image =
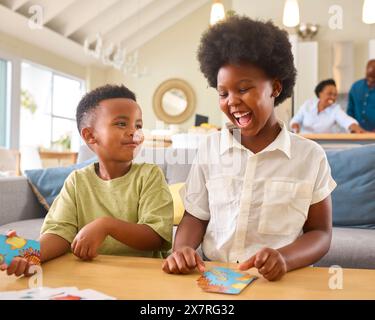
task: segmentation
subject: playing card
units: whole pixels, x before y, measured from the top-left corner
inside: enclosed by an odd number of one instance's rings
[[[22,290],[16,291],[0,292],[0,300],[115,300],[116,298],[112,297],[91,289],[81,290],[75,287],[67,287],[55,288],[41,287],[41,288]]]
[[[82,290],[81,289],[80,294],[83,300],[115,300],[116,298],[109,296],[94,290],[88,289],[84,290]]]
[[[9,265],[14,257],[21,257],[27,260],[31,263],[35,264],[40,265],[40,243],[36,241],[32,240],[28,240],[18,236],[15,234],[11,236],[0,235],[0,265],[4,264]]]
[[[258,278],[247,273],[227,268],[221,267],[215,267],[211,269],[203,273],[203,274],[197,281],[199,286],[205,291],[210,292],[230,294],[238,294],[247,286],[252,282]]]
[[[73,291],[78,289],[74,287],[58,288],[55,289],[46,287],[39,287],[41,288],[36,288],[16,291],[0,292],[0,300],[49,300],[53,297],[62,295],[66,294],[66,295]]]

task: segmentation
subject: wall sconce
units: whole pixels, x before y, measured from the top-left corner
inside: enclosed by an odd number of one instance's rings
[[[298,26],[300,22],[300,18],[298,1],[296,0],[286,0],[284,7],[283,18],[283,24],[287,27],[294,27]]]
[[[366,24],[371,24],[375,23],[375,0],[364,0],[363,8],[362,13],[362,21]]]
[[[296,27],[296,31],[299,37],[303,39],[308,39],[312,40],[317,34],[319,30],[319,25],[315,24],[307,23],[301,23]]]
[[[221,2],[220,0],[214,0],[214,1],[211,8],[210,21],[210,25],[212,26],[218,22],[224,20],[225,18],[225,10],[224,6]]]

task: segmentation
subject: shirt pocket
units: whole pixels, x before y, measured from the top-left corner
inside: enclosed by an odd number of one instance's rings
[[[208,192],[208,196],[210,215],[215,231],[221,232],[232,228],[235,224],[239,209],[239,202],[242,185],[242,181],[237,178],[226,176],[224,177],[216,177],[208,180],[206,184]]]
[[[297,235],[301,232],[307,218],[308,212],[312,198],[312,184],[304,181],[280,181],[268,180],[265,184],[263,201],[261,209],[258,228],[258,232],[262,234],[279,235]]]

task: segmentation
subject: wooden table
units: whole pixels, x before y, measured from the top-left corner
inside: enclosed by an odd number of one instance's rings
[[[291,299],[375,299],[375,270],[343,269],[343,289],[331,290],[328,285],[331,275],[327,268],[317,268],[309,267],[288,273],[280,282],[269,282],[263,278],[260,278],[248,286],[241,294],[236,296],[203,292],[197,285],[198,272],[187,275],[173,275],[165,274],[161,269],[162,260],[145,258],[129,257],[101,256],[91,262],[84,262],[79,260],[70,253],[43,265],[43,286],[50,287],[76,286],[80,289],[91,288],[120,299],[166,299],[170,300],[191,299]],[[28,278],[8,277],[3,271],[0,275],[0,291],[19,290],[28,288]],[[236,267],[232,264],[207,262],[207,266],[219,265]],[[251,269],[249,274],[257,274],[256,269]]]
[[[353,134],[339,133],[335,134],[331,134],[300,134],[305,138],[313,140],[321,144],[329,144],[333,143],[338,144],[346,144],[350,143],[355,144],[368,144],[375,143],[375,133]]]

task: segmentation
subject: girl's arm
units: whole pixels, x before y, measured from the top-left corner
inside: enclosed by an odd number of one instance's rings
[[[183,218],[180,223],[176,234],[173,252],[164,262],[162,266],[163,271],[167,273],[180,274],[180,273],[185,274],[189,273],[196,268],[203,273],[205,266],[200,256],[195,250],[200,244],[202,241],[207,227],[208,221],[201,220],[193,216],[186,211],[185,212]]]
[[[194,249],[198,248],[202,241],[208,224],[208,221],[201,220],[197,218],[185,211],[184,215],[180,223],[176,232],[175,240],[173,248],[174,251],[179,250],[180,248],[188,246]]]
[[[310,206],[308,214],[308,218],[303,228],[304,234],[291,244],[277,250],[281,253],[285,260],[288,271],[307,266],[316,262],[322,258],[328,251],[331,243],[332,229],[332,209],[331,196],[328,196],[326,199]]]
[[[303,228],[304,234],[297,239],[292,243],[284,247],[277,249],[266,248],[262,249],[239,266],[240,270],[245,270],[256,267],[260,273],[267,279],[271,281],[279,280],[286,272],[312,264],[321,259],[329,250],[331,241],[332,225],[332,219],[331,196],[328,196],[326,199],[310,206],[307,220]]]

